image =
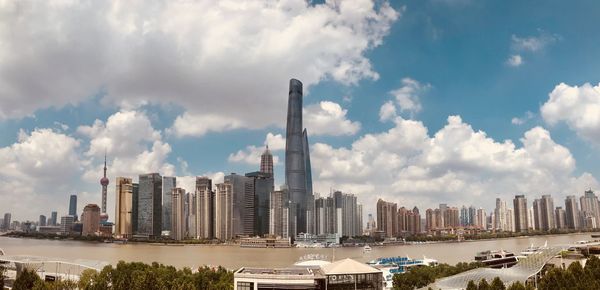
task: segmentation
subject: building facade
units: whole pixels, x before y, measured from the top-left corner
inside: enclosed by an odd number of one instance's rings
[[[186,218],[184,210],[186,193],[184,189],[180,188],[173,188],[171,194],[169,194],[171,200],[170,204],[172,205],[171,216],[169,220],[171,222],[170,229],[171,227],[170,234],[171,238],[177,240],[182,240],[185,238]]]
[[[171,203],[172,199],[171,198],[171,194],[174,188],[176,188],[176,177],[170,177],[164,176],[162,180],[162,231],[171,231],[171,213],[172,207]]]
[[[515,231],[518,232],[526,232],[528,229],[528,213],[527,200],[524,195],[516,195],[513,201],[515,221],[514,223]]]
[[[100,211],[101,211],[99,206],[95,204],[89,204],[84,207],[82,218],[83,227],[82,231],[82,235],[86,236],[89,235],[96,235],[99,233],[100,221]]]
[[[224,183],[216,184],[215,206],[214,207],[215,215],[214,213],[215,218],[213,223],[214,227],[215,238],[224,241],[229,240],[233,237],[232,220],[233,209],[232,196],[233,189],[232,184],[226,182]]]
[[[116,177],[116,193],[115,201],[116,199],[115,212],[115,237],[127,239],[132,237],[133,233],[132,220],[133,192],[133,183],[131,178],[121,177]]]
[[[136,234],[150,238],[157,238],[161,236],[162,218],[162,177],[157,173],[151,173],[149,174],[144,174],[139,176],[138,210],[138,217],[137,232]]]

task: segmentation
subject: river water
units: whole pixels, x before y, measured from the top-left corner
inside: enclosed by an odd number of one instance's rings
[[[455,264],[459,262],[465,262],[472,261],[476,252],[487,250],[505,250],[517,253],[525,249],[532,244],[539,246],[547,241],[549,245],[564,245],[583,240],[591,240],[590,233],[528,237],[454,243],[443,243],[374,247],[370,253],[363,254],[362,248],[358,247],[354,248],[317,249],[297,248],[273,249],[263,249],[241,248],[237,246],[213,245],[179,245],[175,246],[152,244],[112,244],[75,241],[41,240],[0,237],[0,248],[4,250],[7,255],[30,255],[68,259],[87,259],[104,261],[115,265],[119,260],[150,263],[154,261],[178,267],[190,267],[194,268],[203,265],[220,265],[230,269],[236,269],[243,266],[261,267],[284,267],[292,265],[301,257],[307,254],[320,254],[332,259],[350,258],[364,262],[380,257],[401,256],[408,256],[412,258],[432,258],[444,263]]]

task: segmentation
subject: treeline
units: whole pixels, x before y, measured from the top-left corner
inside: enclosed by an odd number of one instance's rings
[[[479,262],[472,262],[468,263],[462,262],[453,266],[446,264],[441,264],[431,267],[415,267],[410,269],[407,273],[394,275],[393,280],[393,287],[397,290],[411,290],[425,287],[433,282],[437,279],[450,276],[476,268],[483,267],[483,264]]]
[[[522,233],[512,232],[484,232],[477,234],[466,234],[462,236],[466,240],[484,240],[489,239],[508,238],[524,236],[541,236],[548,235],[565,234],[582,233],[593,232],[597,232],[597,230],[587,229],[571,230],[573,229],[554,229],[547,231],[530,231]],[[440,241],[453,241],[457,240],[458,236],[454,234],[447,235],[441,236],[435,236],[420,234],[421,235],[409,236],[405,238],[406,241],[417,242]]]
[[[139,290],[166,289],[181,290],[204,289],[227,290],[233,289],[233,273],[221,267],[214,269],[206,267],[199,268],[197,272],[192,272],[188,267],[178,271],[175,267],[154,263],[150,265],[137,262],[128,263],[120,261],[115,268],[110,265],[103,268],[100,272],[92,270],[86,270],[82,273],[79,282],[67,281],[59,281],[51,282],[43,281],[35,272],[25,271],[16,279],[13,285],[13,290],[23,290],[27,289],[40,290],[73,290],[77,289],[88,290],[102,290],[106,289],[117,290]]]

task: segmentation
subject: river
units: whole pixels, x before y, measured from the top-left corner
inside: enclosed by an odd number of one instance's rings
[[[472,241],[456,243],[441,243],[374,247],[370,253],[363,254],[362,248],[309,249],[305,248],[263,249],[241,248],[237,246],[213,245],[178,245],[174,246],[154,244],[113,244],[76,241],[44,240],[0,237],[0,248],[4,250],[7,255],[30,255],[70,259],[87,259],[104,261],[115,265],[119,260],[144,262],[146,263],[157,262],[178,267],[197,267],[203,265],[220,265],[230,269],[236,269],[243,266],[264,267],[285,267],[291,265],[304,255],[313,253],[325,255],[330,259],[352,258],[364,262],[380,257],[401,256],[407,256],[414,258],[426,257],[436,259],[440,262],[452,264],[471,261],[478,251],[503,249],[517,253],[525,249],[532,244],[537,245],[542,245],[547,241],[549,245],[560,245],[571,244],[577,241],[591,239],[590,233],[577,234],[525,237],[480,241]]]

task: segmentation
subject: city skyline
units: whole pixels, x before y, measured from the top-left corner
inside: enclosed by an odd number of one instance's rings
[[[573,4],[563,18],[551,20],[529,10],[563,10],[566,4],[550,3],[541,8],[524,2],[510,10],[511,24],[506,26],[496,3],[433,0],[427,1],[362,2],[364,10],[349,6],[355,2],[269,6],[258,1],[240,11],[215,4],[210,8],[228,16],[232,31],[220,31],[218,19],[210,25],[184,21],[173,27],[159,20],[146,27],[130,19],[171,19],[174,13],[195,13],[190,19],[201,18],[207,7],[172,5],[173,10],[141,9],[134,4],[121,6],[108,2],[85,6],[76,1],[65,6],[42,3],[39,8],[56,17],[64,30],[48,30],[50,18],[38,17],[33,7],[0,6],[7,19],[36,18],[23,27],[9,21],[7,31],[21,31],[22,39],[2,31],[0,41],[9,44],[0,61],[1,88],[0,102],[0,213],[11,212],[13,220],[35,220],[56,210],[59,218],[68,212],[68,195],[76,193],[80,211],[86,204],[97,204],[115,220],[115,186],[108,186],[106,210],[98,198],[105,151],[108,157],[107,176],[111,183],[120,178],[155,172],[176,178],[182,188],[193,192],[195,176],[209,176],[216,183],[231,172],[255,172],[266,144],[272,153],[276,189],[284,183],[285,117],[289,78],[297,78],[304,83],[304,125],[310,135],[313,193],[328,194],[332,188],[355,194],[364,203],[363,218],[374,213],[378,197],[423,210],[442,202],[458,206],[480,199],[489,212],[498,196],[509,203],[515,194],[524,194],[530,202],[548,193],[558,200],[598,187],[600,125],[586,109],[600,106],[597,72],[600,47],[590,27],[579,25],[579,18],[593,17],[591,8]],[[60,44],[36,38],[32,31],[45,31],[49,39],[82,40]],[[80,28],[73,13],[82,13],[97,20]],[[31,46],[34,58],[15,53]],[[195,34],[207,35],[206,44],[195,41]],[[263,19],[266,14],[274,21],[257,23],[248,19]],[[243,35],[232,33],[244,27],[253,27]],[[313,26],[292,21],[306,18]],[[483,22],[479,15],[494,15]],[[19,75],[31,76],[25,83]],[[109,11],[120,11],[112,18]]]

